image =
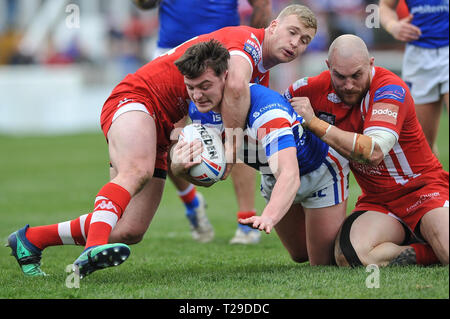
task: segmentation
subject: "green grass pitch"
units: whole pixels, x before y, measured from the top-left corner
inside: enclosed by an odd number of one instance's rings
[[[48,248],[43,254],[42,267],[50,276],[43,278],[24,278],[8,248],[0,246],[0,298],[146,298],[195,299],[200,298],[235,299],[323,299],[383,298],[392,299],[449,299],[449,266],[381,268],[379,274],[379,288],[368,288],[366,283],[372,273],[363,268],[345,269],[334,267],[310,267],[308,263],[298,264],[292,262],[275,233],[263,236],[260,244],[252,246],[232,246],[227,243],[235,231],[237,206],[231,181],[227,180],[208,189],[200,188],[208,203],[208,215],[215,228],[216,236],[212,243],[200,244],[192,240],[182,204],[176,195],[173,185],[168,181],[160,207],[143,241],[131,247],[132,253],[128,261],[120,266],[97,272],[80,281],[79,288],[68,288],[76,283],[69,280],[66,269],[80,254],[82,247],[70,246]],[[91,210],[95,193],[108,181],[108,165],[107,148],[102,133],[51,137],[22,137],[0,136],[0,238],[4,244],[8,235],[28,223],[33,226],[53,223],[72,219]],[[443,113],[439,138],[440,159],[448,172],[449,166],[448,114]],[[351,182],[349,210],[360,192],[353,178]],[[263,210],[264,202],[256,188],[255,192],[258,214]]]

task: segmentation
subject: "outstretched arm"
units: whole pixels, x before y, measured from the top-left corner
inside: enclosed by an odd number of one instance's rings
[[[272,229],[285,215],[291,206],[298,190],[300,186],[300,180],[297,156],[295,147],[290,147],[281,150],[271,156],[268,161],[272,172],[276,178],[276,182],[272,192],[270,200],[260,216],[255,216],[245,219],[240,219],[239,223],[249,225],[256,229],[263,230],[268,234],[270,233]]]

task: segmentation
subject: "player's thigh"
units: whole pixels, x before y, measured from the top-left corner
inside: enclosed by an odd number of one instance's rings
[[[284,217],[275,227],[275,229],[282,243],[289,253],[292,259],[297,262],[303,262],[308,260],[308,255],[306,243],[306,232],[305,215],[303,208],[300,204],[293,204]]]
[[[149,181],[140,192],[133,196],[126,209],[111,233],[110,240],[112,242],[122,242],[132,244],[139,242],[142,238],[147,230],[157,210],[161,200],[165,183],[165,179],[161,178],[153,177]],[[111,167],[111,179],[118,173]]]
[[[398,220],[393,217],[386,214],[374,211],[367,211],[355,219],[351,227],[349,236],[350,242],[360,259],[364,263],[363,259],[365,258],[372,249],[382,243],[389,242],[399,245],[404,241],[405,235],[404,227],[402,225]]]
[[[432,210],[427,213],[422,217],[420,225],[420,231],[425,240],[430,244],[437,256],[441,261],[441,262],[448,263],[449,253],[449,207],[440,207]]]
[[[139,111],[131,111],[121,114],[118,118],[114,120],[108,133],[109,149],[110,160],[113,166],[117,171],[117,176],[113,179],[120,179],[116,181],[127,189],[128,183],[131,188],[135,185],[126,178],[130,175],[149,177],[153,175],[155,163],[157,144],[157,134],[155,120],[147,113]],[[131,189],[132,194],[138,189]]]
[[[340,228],[346,216],[346,201],[342,202],[342,203],[332,206],[321,208],[304,208],[306,219],[306,233],[308,253],[311,265],[326,265],[334,262],[334,243]]]
[[[449,94],[448,92],[444,94],[443,95],[443,100],[448,114],[449,108]]]
[[[420,104],[415,105],[416,112],[418,119],[427,138],[431,138],[434,141],[436,137],[439,126],[440,119],[442,107],[442,100],[440,99],[437,101],[432,103]]]

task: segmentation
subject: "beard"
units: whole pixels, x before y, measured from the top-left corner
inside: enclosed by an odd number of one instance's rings
[[[370,85],[370,77],[368,76],[366,81],[361,89],[351,89],[353,90],[338,89],[334,84],[332,80],[332,85],[337,95],[341,100],[344,104],[351,106],[359,106],[361,102],[367,93],[369,89]]]

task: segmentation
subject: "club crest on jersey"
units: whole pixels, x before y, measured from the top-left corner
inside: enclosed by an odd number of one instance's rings
[[[335,94],[337,93],[329,93],[327,97],[327,99],[333,103],[341,103],[341,99]]]
[[[395,100],[400,102],[404,102],[406,91],[404,88],[398,85],[387,85],[380,88],[375,92],[374,97],[374,102],[378,101],[382,99],[390,99]]]

